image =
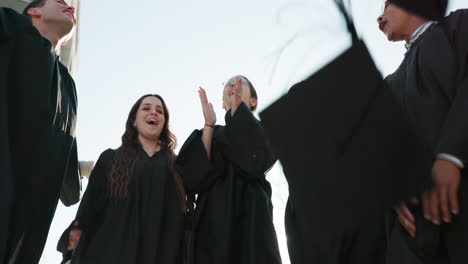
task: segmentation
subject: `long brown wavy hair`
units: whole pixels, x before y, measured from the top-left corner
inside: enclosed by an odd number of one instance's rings
[[[186,195],[180,175],[176,169],[174,164],[175,158],[174,150],[177,143],[175,135],[170,130],[170,116],[165,102],[161,96],[156,94],[147,94],[138,99],[131,109],[126,122],[125,131],[122,137],[122,145],[116,151],[109,176],[110,194],[111,198],[116,199],[121,199],[126,197],[128,193],[128,185],[131,180],[130,175],[135,166],[136,161],[145,159],[147,157],[138,138],[138,131],[134,125],[138,110],[142,102],[145,98],[150,96],[158,98],[162,103],[164,112],[165,122],[159,138],[160,146],[161,150],[166,157],[172,174],[173,174],[180,198],[182,211],[186,204]]]

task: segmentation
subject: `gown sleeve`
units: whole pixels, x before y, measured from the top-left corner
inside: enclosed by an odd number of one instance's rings
[[[211,154],[211,160],[209,159],[201,138],[202,134],[202,130],[194,130],[192,133],[184,143],[176,160],[176,165],[181,174],[184,185],[188,194],[195,194],[203,192],[209,188],[223,170],[223,161],[221,156],[214,145],[214,140],[213,139]]]
[[[265,136],[264,129],[260,121],[258,121],[248,107],[242,102],[233,117],[229,110],[225,116],[226,126],[223,132],[217,135],[216,139],[216,143],[222,146],[223,151],[230,161],[239,169],[243,176],[250,179],[257,179],[264,178],[266,173],[273,165],[277,159],[273,152],[269,143]]]
[[[107,177],[110,170],[114,153],[110,148],[101,154],[89,178],[89,182],[78,210],[75,221],[79,221],[80,228],[85,232],[89,226],[96,222],[96,218],[102,212],[106,205],[108,200],[108,181]]]
[[[75,138],[72,148],[69,160],[67,164],[66,174],[65,174],[60,195],[60,199],[65,206],[70,206],[75,204],[79,202],[80,198],[81,188],[81,181],[77,150],[77,142]]]
[[[101,154],[97,162],[90,175],[88,184],[74,221],[70,225],[62,234],[57,245],[57,250],[63,254],[63,263],[71,258],[72,252],[67,250],[69,240],[70,232],[75,221],[79,221],[79,227],[84,233],[88,231],[90,226],[98,221],[99,214],[103,212],[108,200],[107,183],[108,183],[107,176],[111,167],[114,151],[110,149],[108,149]]]
[[[438,34],[431,34],[425,43],[428,43],[421,50],[421,71],[425,76],[427,80],[432,81],[426,85],[438,85],[451,103],[449,111],[440,130],[439,136],[435,147],[434,154],[447,153],[461,159],[464,163],[468,162],[468,119],[466,118],[468,115],[468,80],[465,76],[457,76],[457,72],[459,72],[457,60],[457,50],[442,32]],[[457,47],[460,49],[468,49],[468,37],[465,37],[467,43],[462,47]],[[446,50],[441,54],[440,50]]]

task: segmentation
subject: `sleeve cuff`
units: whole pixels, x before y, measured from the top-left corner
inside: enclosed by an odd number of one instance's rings
[[[450,162],[459,168],[462,169],[464,168],[464,163],[458,158],[450,154],[445,153],[441,153],[436,155],[437,159],[441,159]]]

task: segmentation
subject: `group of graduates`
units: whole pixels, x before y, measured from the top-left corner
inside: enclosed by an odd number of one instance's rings
[[[225,126],[216,125],[216,115],[204,89],[198,89],[205,124],[190,135],[176,156],[176,137],[170,130],[169,108],[159,94],[141,96],[130,109],[120,148],[104,150],[96,162],[75,218],[60,239],[57,249],[63,253],[63,263],[82,264],[88,263],[243,264],[280,264],[281,260],[273,219],[272,190],[265,176],[278,158],[282,161],[290,192],[286,213],[286,233],[291,264],[348,264],[457,264],[468,263],[468,187],[464,167],[468,157],[468,10],[458,10],[445,17],[447,0],[388,0],[377,23],[390,41],[406,41],[407,54],[397,71],[379,82],[372,61],[368,60],[343,4],[339,4],[353,37],[353,48],[323,70],[294,86],[287,95],[260,114],[262,123],[254,115],[258,99],[254,86],[245,76],[237,75],[228,80],[222,91]],[[6,264],[30,264],[39,262],[59,198],[67,207],[80,201],[81,180],[75,135],[77,104],[74,80],[59,60],[60,46],[68,41],[76,25],[73,8],[63,0],[33,0],[21,14],[7,8],[0,9],[0,262]],[[338,88],[348,93],[346,107],[351,107],[347,114],[364,113],[364,117],[356,118],[358,126],[347,120],[332,120],[342,107],[331,100],[341,95],[326,85],[349,81],[329,78],[330,73],[346,76],[349,72],[360,85],[352,91],[353,82]],[[421,144],[401,140],[404,128],[395,122],[401,118]],[[375,129],[380,122],[385,123],[386,138],[367,136],[380,131]],[[378,184],[371,178],[379,178],[379,173],[370,173],[370,168],[380,169],[384,184]],[[364,90],[373,93],[371,81],[379,92],[362,101]],[[343,126],[341,130],[327,131],[330,120]],[[329,113],[319,111],[331,106],[338,107]],[[348,150],[354,146],[358,153],[350,156]],[[428,155],[411,155],[428,149]],[[352,100],[365,103],[366,107],[362,108]],[[296,107],[301,115],[291,116]],[[374,102],[387,102],[378,107]],[[379,145],[368,144],[378,139]],[[390,174],[401,171],[403,176]]]

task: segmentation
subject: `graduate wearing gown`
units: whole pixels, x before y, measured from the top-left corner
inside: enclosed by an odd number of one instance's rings
[[[468,263],[468,189],[467,172],[463,169],[468,159],[468,59],[468,10],[458,10],[443,18],[447,2],[438,0],[405,2],[392,0],[386,2],[386,8],[383,14],[378,20],[381,29],[391,41],[406,40],[407,52],[399,68],[385,79],[396,95],[403,110],[409,118],[414,128],[431,148],[435,159],[432,171],[433,186],[415,201],[407,203],[396,209],[399,220],[393,224],[390,234],[388,253],[388,264],[398,263],[419,264],[434,263],[455,264]]]
[[[257,103],[257,97],[252,85],[245,77],[237,76],[230,79],[226,85],[223,96],[224,107],[227,111],[225,118],[226,126],[214,126],[208,123],[203,130],[214,129],[211,147],[206,148],[211,151],[211,159],[207,160],[206,149],[199,143],[202,131],[195,131],[181,149],[178,162],[183,170],[184,183],[189,197],[198,194],[193,224],[194,245],[192,255],[195,264],[241,263],[246,264],[270,264],[281,263],[277,240],[272,217],[273,209],[271,199],[271,187],[264,174],[272,167],[276,160],[264,136],[262,125],[251,112],[255,110]],[[186,170],[192,170],[197,172],[189,176]],[[197,161],[189,157],[199,157]]]
[[[138,100],[132,108],[126,123],[126,130],[122,138],[122,146],[115,150],[109,149],[101,154],[91,175],[90,180],[74,221],[70,228],[64,232],[58,247],[61,252],[73,251],[71,263],[77,264],[98,263],[123,263],[154,264],[161,263],[170,264],[183,263],[183,243],[185,196],[180,178],[174,167],[175,156],[173,151],[176,143],[174,135],[169,131],[169,114],[165,103],[159,95],[145,95]]]
[[[318,263],[323,264],[370,264],[385,263],[385,251],[386,247],[384,213],[398,202],[422,191],[429,176],[433,155],[413,131],[390,89],[384,81],[363,41],[359,39],[344,1],[334,0],[345,21],[352,40],[352,45],[328,64],[291,88],[289,92],[275,102],[260,114],[267,135],[281,162],[289,187],[289,196],[285,216],[285,222],[290,259],[292,264]]]
[[[0,117],[2,170],[6,165],[13,175],[1,173],[2,193],[2,211],[5,195],[10,195],[9,211],[10,219],[4,219],[2,214],[1,226],[0,261],[4,263],[38,263],[46,240],[59,197],[66,206],[79,202],[80,188],[75,132],[77,101],[75,84],[66,67],[60,63],[58,53],[60,47],[68,38],[76,23],[73,14],[75,9],[62,1],[46,0],[32,2],[25,10],[25,15],[21,15],[8,8],[0,8],[0,91],[2,103]],[[9,144],[9,149],[5,150],[4,140]],[[3,188],[8,188],[8,192],[4,193]],[[6,229],[8,234],[3,233]]]

